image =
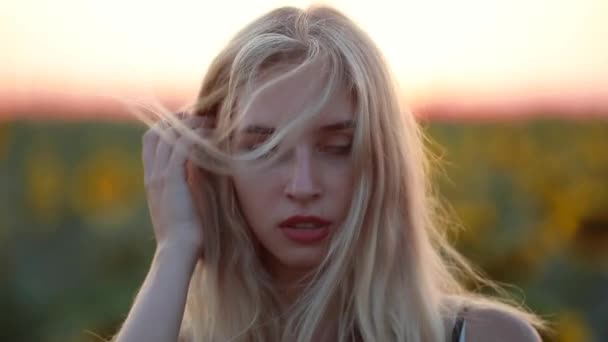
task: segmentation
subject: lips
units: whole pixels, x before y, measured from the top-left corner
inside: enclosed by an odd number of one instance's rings
[[[324,227],[330,225],[331,221],[315,216],[306,216],[296,215],[298,216],[293,216],[283,221],[279,225],[279,227],[284,228],[296,228],[307,229],[305,228],[311,229]]]
[[[315,216],[292,216],[279,224],[281,230],[286,237],[292,241],[300,245],[305,244],[307,245],[316,244],[324,240],[329,234],[329,228],[331,221]]]

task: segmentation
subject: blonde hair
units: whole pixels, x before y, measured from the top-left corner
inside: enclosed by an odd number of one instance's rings
[[[445,341],[446,322],[452,320],[462,305],[497,308],[511,313],[540,329],[544,327],[543,321],[520,305],[465,289],[463,281],[471,281],[495,289],[499,295],[506,292],[475,270],[448,242],[438,197],[430,181],[430,155],[425,146],[425,137],[414,117],[398,100],[397,87],[379,50],[367,35],[337,10],[324,6],[313,6],[303,10],[290,7],[279,8],[262,16],[241,30],[218,55],[209,67],[196,101],[189,109],[190,114],[212,117],[216,126],[206,139],[196,136],[167,111],[156,113],[198,142],[199,150],[188,164],[189,183],[204,226],[204,254],[198,262],[191,280],[182,330],[192,341],[311,341],[320,322],[334,321],[337,326],[336,340],[345,341],[357,336],[364,341]],[[339,87],[346,87],[352,97],[356,110],[356,128],[353,146],[353,160],[357,183],[349,213],[339,233],[333,237],[326,257],[312,275],[298,301],[287,311],[281,310],[272,280],[259,259],[259,247],[246,224],[236,199],[230,176],[230,165],[238,158],[253,161],[274,147],[288,134],[314,119],[325,102]],[[237,157],[230,150],[230,139],[244,112],[237,101],[245,94],[255,92],[285,76],[318,61],[322,62],[326,82],[320,99],[256,150]]]

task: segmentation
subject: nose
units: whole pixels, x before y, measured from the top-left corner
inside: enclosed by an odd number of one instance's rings
[[[294,201],[307,202],[319,198],[321,195],[321,188],[315,176],[316,174],[315,166],[312,161],[311,150],[299,145],[298,147],[294,148],[292,169],[289,176],[285,191],[286,196]]]

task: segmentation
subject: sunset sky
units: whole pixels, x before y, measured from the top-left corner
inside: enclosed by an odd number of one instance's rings
[[[364,28],[383,50],[402,84],[405,97],[414,105],[434,103],[458,103],[462,105],[497,105],[536,102],[556,103],[575,108],[593,105],[608,107],[608,0],[476,0],[358,1],[336,0],[325,2],[342,10]],[[113,97],[158,95],[188,100],[194,96],[208,63],[232,34],[255,17],[279,5],[306,6],[310,1],[236,1],[68,0],[3,0],[0,5],[2,51],[0,55],[0,117],[44,101],[55,103],[79,103],[84,106],[107,102]]]

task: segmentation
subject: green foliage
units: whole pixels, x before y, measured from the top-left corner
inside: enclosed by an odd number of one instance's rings
[[[0,124],[0,255],[1,341],[96,341],[88,331],[107,337],[117,330],[146,274],[155,247],[144,194],[141,158],[141,137],[145,128],[136,125],[101,122],[15,122]],[[443,171],[435,179],[444,201],[453,209],[454,216],[466,229],[453,238],[458,248],[494,279],[515,284],[525,293],[528,305],[537,312],[557,315],[554,319],[559,323],[557,341],[607,340],[608,334],[605,319],[608,314],[608,208],[608,121],[524,121],[507,123],[431,123],[426,128]]]

